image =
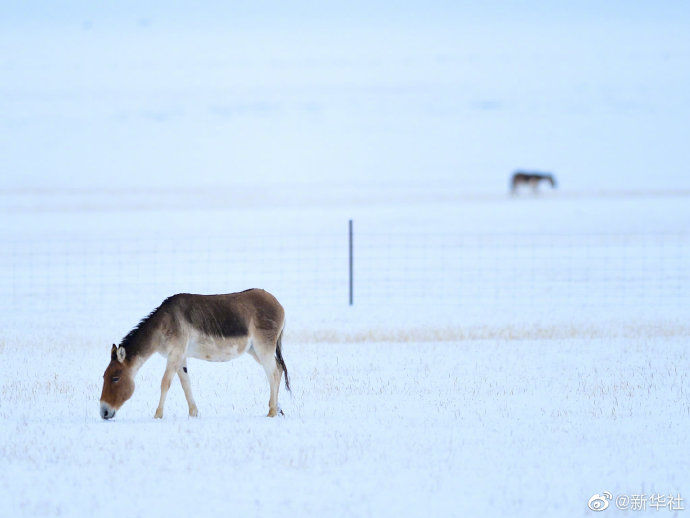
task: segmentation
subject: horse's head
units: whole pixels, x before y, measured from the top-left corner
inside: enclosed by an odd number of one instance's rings
[[[557,186],[556,181],[553,175],[552,174],[548,174],[547,177],[548,181],[549,181],[552,188],[556,188]]]
[[[114,417],[117,410],[132,396],[135,387],[134,380],[134,371],[126,360],[126,351],[121,345],[119,348],[113,345],[111,351],[111,360],[104,374],[104,379],[102,392],[100,400],[100,414],[103,419],[110,419]]]

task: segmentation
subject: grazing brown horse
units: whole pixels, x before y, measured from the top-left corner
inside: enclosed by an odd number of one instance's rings
[[[553,189],[556,187],[556,181],[551,173],[546,173],[522,171],[516,171],[511,178],[511,194],[516,194],[519,187],[523,185],[529,185],[536,194],[538,186],[542,181],[549,183]]]
[[[281,352],[281,341],[284,324],[284,309],[274,296],[262,289],[251,289],[238,293],[214,295],[177,294],[167,299],[123,338],[119,346],[112,345],[110,365],[105,369],[103,388],[100,400],[100,414],[103,419],[111,419],[122,405],[132,396],[135,387],[134,377],[145,361],[157,351],[168,359],[162,380],[160,400],[154,418],[162,418],[164,403],[174,375],[178,375],[188,403],[190,416],[198,416],[198,410],[192,394],[187,366],[187,357],[213,361],[227,361],[247,352],[264,368],[270,387],[270,393],[268,417],[275,417],[280,410],[278,406],[278,393],[281,377],[284,372],[286,388],[290,390],[288,374]]]

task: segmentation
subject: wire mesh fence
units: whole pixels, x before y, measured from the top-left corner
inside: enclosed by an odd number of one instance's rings
[[[566,235],[526,234],[354,233],[354,307],[376,308],[381,306],[415,308],[428,312],[481,308],[488,312],[527,311],[559,307],[563,311],[588,309],[596,314],[624,312],[629,309],[671,313],[688,307],[690,288],[690,236],[686,234]],[[156,306],[163,298],[177,292],[222,293],[260,286],[274,293],[287,307],[327,313],[346,311],[349,295],[349,262],[348,235],[344,233],[234,236],[230,238],[158,239],[22,240],[6,241],[0,259],[0,306],[4,320],[27,313],[104,315],[131,308],[140,314]]]
[[[360,237],[358,264],[369,265],[361,267],[359,281],[360,299],[373,299],[378,291],[409,301],[433,300],[440,304],[463,305],[488,305],[498,310],[520,306],[554,304],[565,306],[590,306],[604,310],[612,305],[637,306],[648,304],[672,306],[686,302],[689,277],[690,240],[685,235],[487,235],[410,234],[404,235],[365,235]]]

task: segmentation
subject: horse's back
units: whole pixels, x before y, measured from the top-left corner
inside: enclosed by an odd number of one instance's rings
[[[247,336],[252,332],[253,328],[264,329],[282,329],[284,318],[284,309],[273,295],[263,289],[250,289],[242,292],[226,294],[210,295],[203,295],[182,293],[172,296],[163,303],[179,315],[194,328],[207,335],[228,338]]]

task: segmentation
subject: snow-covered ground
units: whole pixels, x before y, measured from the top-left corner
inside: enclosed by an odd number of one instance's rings
[[[577,516],[591,514],[586,503],[594,493],[690,495],[690,389],[687,345],[690,335],[690,66],[689,10],[683,2],[496,3],[481,7],[460,3],[322,5],[201,2],[192,10],[179,4],[124,1],[116,8],[76,0],[57,7],[24,3],[4,6],[0,22],[0,409],[0,516],[446,516]],[[180,386],[174,383],[162,422],[153,420],[164,360],[156,356],[140,371],[134,396],[108,423],[98,417],[98,397],[110,347],[169,294],[230,292],[260,286],[274,293],[287,309],[284,353],[294,391],[280,394],[286,417],[266,419],[268,392],[264,374],[248,356],[224,365],[193,361],[189,365],[200,417],[190,420]],[[554,191],[508,196],[508,175],[519,167],[554,170],[560,186]],[[354,306],[348,306],[348,219],[354,219]]]
[[[220,514],[255,516],[455,516],[480,514],[486,516],[585,516],[589,497],[605,490],[618,494],[687,492],[688,483],[690,416],[687,338],[629,337],[625,339],[511,340],[387,343],[285,343],[285,358],[292,377],[293,396],[282,393],[283,418],[265,419],[268,390],[262,370],[248,357],[223,365],[192,361],[189,368],[201,417],[190,419],[179,384],[173,386],[162,422],[153,420],[163,360],[155,357],[140,371],[136,394],[111,423],[100,420],[96,403],[108,351],[89,340],[64,340],[29,332],[3,340],[0,421],[2,459],[0,512],[4,516],[214,516]]]
[[[18,225],[4,230],[2,334],[0,338],[0,450],[5,467],[0,472],[0,516],[167,516],[173,513],[210,516],[225,512],[255,516],[394,516],[449,515],[578,516],[588,514],[587,502],[593,494],[687,493],[690,469],[690,380],[688,376],[688,199],[684,196],[576,198],[554,197],[488,200],[457,204],[219,210],[7,211]],[[200,418],[189,419],[181,389],[175,382],[162,422],[152,420],[165,361],[155,356],[139,373],[135,395],[110,423],[97,415],[102,373],[109,359],[109,348],[165,296],[176,291],[229,292],[255,285],[272,288],[286,307],[288,325],[283,348],[295,393],[280,395],[285,418],[265,419],[268,391],[264,374],[248,356],[227,364],[189,363]],[[354,216],[362,235],[355,242],[357,281],[354,307],[347,307],[346,213]]]

